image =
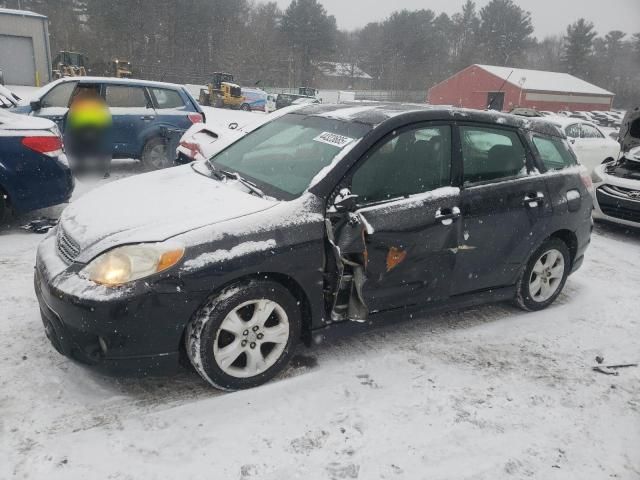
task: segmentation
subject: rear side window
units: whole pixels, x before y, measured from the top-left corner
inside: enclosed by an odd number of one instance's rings
[[[42,108],[51,107],[68,107],[71,95],[77,84],[77,82],[65,82],[55,87],[46,94],[42,99]]]
[[[157,108],[162,109],[167,109],[180,108],[184,106],[182,98],[178,92],[174,90],[158,88],[152,88],[151,91],[153,96],[155,97]]]
[[[533,142],[543,163],[548,170],[557,170],[576,165],[576,161],[571,153],[565,140],[558,138],[535,136],[533,138]]]
[[[603,138],[603,135],[594,127],[593,126],[584,124],[583,126],[582,124],[581,134],[582,132],[581,137],[584,138]]]
[[[136,108],[134,107],[146,108],[148,104],[144,89],[140,87],[135,87],[116,85],[106,85],[106,101],[109,106],[115,108],[123,107],[124,108]]]
[[[464,183],[468,184],[495,180],[526,175],[526,154],[522,143],[517,133],[513,131],[481,127],[474,127],[464,126],[460,128],[463,157]]]

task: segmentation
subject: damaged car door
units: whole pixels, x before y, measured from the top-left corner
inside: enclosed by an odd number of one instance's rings
[[[452,187],[452,137],[450,124],[423,124],[395,132],[384,139],[359,161],[354,172],[340,187],[349,186],[337,195],[339,202],[333,216],[339,218],[332,227],[338,249],[347,262],[347,270],[355,273],[353,278],[356,285],[351,289],[352,295],[360,295],[365,308],[369,313],[446,299],[450,292],[450,281],[455,262],[459,231],[459,189]],[[337,313],[353,320],[354,311],[338,306]],[[345,198],[355,204],[353,209],[341,208]],[[363,268],[350,269],[348,262],[359,263]]]

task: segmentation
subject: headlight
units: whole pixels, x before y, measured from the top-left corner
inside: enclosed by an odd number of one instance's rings
[[[185,247],[171,243],[154,243],[123,246],[109,251],[97,257],[84,268],[82,273],[93,282],[108,286],[117,286],[161,272],[177,264],[183,256]]]

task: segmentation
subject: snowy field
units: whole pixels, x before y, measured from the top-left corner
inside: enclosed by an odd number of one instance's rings
[[[583,268],[569,279],[564,293],[550,310],[527,314],[505,303],[417,319],[309,348],[300,347],[292,366],[280,378],[260,388],[229,394],[209,389],[196,373],[186,370],[175,377],[155,379],[119,379],[101,376],[57,354],[44,335],[32,283],[36,247],[42,236],[18,229],[20,225],[41,215],[58,216],[61,206],[18,218],[0,234],[0,479],[314,479],[602,479],[640,479],[640,368],[621,369],[616,377],[591,371],[599,354],[609,364],[640,362],[640,325],[638,291],[640,284],[640,232],[598,225]],[[135,161],[118,161],[112,179],[79,184],[73,199],[106,182],[141,172]],[[229,122],[250,123],[258,114],[208,110],[209,121],[223,125]]]

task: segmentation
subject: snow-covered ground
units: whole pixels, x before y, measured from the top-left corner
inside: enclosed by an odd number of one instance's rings
[[[120,379],[104,377],[57,354],[45,337],[32,284],[35,249],[42,237],[17,228],[32,217],[60,214],[61,206],[21,218],[0,233],[0,479],[263,479],[546,479],[640,479],[640,368],[621,369],[616,377],[591,371],[597,355],[605,357],[605,364],[640,362],[640,325],[638,291],[640,284],[640,232],[598,225],[583,269],[569,279],[566,290],[555,305],[541,313],[525,313],[504,303],[422,318],[309,348],[300,347],[292,366],[277,380],[253,390],[228,394],[209,389],[196,373],[186,370],[175,377],[155,379]],[[79,183],[74,199],[103,183],[140,172],[136,161],[118,161],[112,179]],[[211,110],[210,122],[250,121],[247,113]]]

